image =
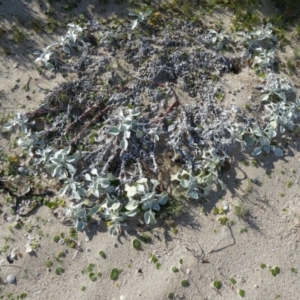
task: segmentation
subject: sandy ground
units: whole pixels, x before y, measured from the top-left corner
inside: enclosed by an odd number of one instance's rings
[[[69,229],[58,221],[47,207],[41,207],[33,214],[22,220],[25,224],[22,230],[9,230],[14,220],[8,220],[0,216],[0,276],[3,282],[0,286],[1,299],[21,299],[23,293],[27,294],[27,299],[69,299],[134,300],[139,299],[156,300],[167,299],[168,292],[174,293],[174,299],[240,299],[237,290],[245,290],[245,299],[262,300],[281,299],[292,300],[300,299],[299,272],[299,230],[300,226],[299,189],[299,138],[289,142],[283,158],[260,156],[256,167],[251,163],[253,157],[240,153],[236,155],[230,170],[223,180],[229,185],[226,193],[215,193],[205,205],[189,202],[183,215],[176,219],[174,225],[177,231],[167,226],[158,226],[151,229],[144,228],[144,232],[151,237],[151,242],[144,244],[139,252],[132,247],[132,241],[139,233],[127,230],[118,238],[109,236],[104,225],[85,233],[78,233],[79,249],[72,249],[53,241],[53,236],[64,234],[68,237]],[[60,30],[53,34],[31,30],[29,24],[31,17],[46,23],[47,17],[42,13],[47,5],[38,1],[10,1],[2,0],[0,30],[9,30],[13,24],[23,21],[28,36],[24,42],[14,43],[0,37],[1,52],[0,61],[0,105],[2,113],[6,113],[36,108],[45,95],[37,87],[50,88],[65,79],[58,74],[54,79],[49,72],[39,75],[34,64],[32,51],[43,47],[59,36]],[[257,77],[251,69],[245,68],[237,75],[229,74],[223,77],[220,83],[226,90],[224,105],[234,104],[242,108],[249,102],[248,96],[254,93],[253,87],[257,82]],[[105,5],[92,1],[82,1],[90,4],[80,4],[72,11],[75,15],[86,10],[96,18],[101,16],[106,18],[117,12],[126,15],[125,7],[114,4]],[[218,220],[221,216],[210,213],[214,206],[222,207],[225,203],[229,205],[229,211],[226,217],[232,222],[224,227]],[[31,237],[35,237],[39,248],[31,255],[25,253],[25,245]],[[17,246],[22,254],[12,265],[7,262],[6,256]],[[4,151],[16,152],[4,135],[0,137],[0,142]],[[229,13],[218,13],[207,19],[223,18],[225,25],[229,24]],[[91,281],[86,270],[89,264],[94,264],[93,273],[98,274],[95,282]],[[122,271],[116,281],[110,280],[110,272],[114,267]],[[6,284],[6,277],[11,274],[16,275],[17,284]],[[299,77],[282,73],[297,87]],[[276,276],[272,276],[270,269],[277,266],[281,272]],[[212,287],[213,281],[220,281],[223,287],[219,290]],[[280,54],[284,60],[293,49],[287,46],[285,53]],[[152,254],[157,257],[160,268],[150,260]],[[31,76],[29,92],[22,89]],[[59,266],[65,271],[60,276],[54,273]],[[235,212],[236,205],[240,207],[242,211],[240,218]],[[2,194],[0,200],[4,210],[6,195]],[[189,287],[181,286],[182,279],[188,279]],[[98,251],[105,251],[106,259],[100,256]],[[54,263],[50,268],[45,265],[48,260]],[[250,179],[256,179],[260,184],[251,183]],[[172,267],[178,267],[178,272],[172,272]],[[64,18],[64,14],[57,14],[60,20]],[[227,91],[236,91],[235,96]],[[287,188],[287,182],[292,182],[291,186]],[[63,257],[57,258],[62,251]]]

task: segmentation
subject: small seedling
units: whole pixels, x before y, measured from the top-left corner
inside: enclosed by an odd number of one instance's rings
[[[65,258],[66,256],[65,252],[59,252],[56,257],[59,258]]]
[[[119,274],[120,274],[120,270],[119,270],[115,268],[114,267],[111,271],[110,275],[110,279],[114,281],[118,280]]]
[[[85,286],[81,286],[81,291],[85,291],[86,289],[86,287]]]
[[[219,281],[213,281],[212,285],[214,285],[212,286],[218,290],[222,288],[222,283]]]
[[[181,264],[183,264],[183,259],[180,259],[179,262]]]
[[[233,284],[236,284],[237,282],[234,278],[230,278],[230,282]]]
[[[184,278],[181,282],[181,286],[186,287],[190,286],[189,285],[189,281],[185,279]]]
[[[60,267],[58,267],[57,269],[56,267],[55,274],[58,275],[62,275],[60,274],[64,273],[64,269]]]
[[[244,233],[247,232],[247,228],[241,228],[240,231],[240,233]]]
[[[141,248],[141,243],[139,239],[134,239],[132,242],[132,244],[133,248],[137,250],[141,250],[142,246]]]
[[[48,262],[47,260],[45,264],[46,268],[50,268],[54,265],[53,264],[52,262],[48,260]]]
[[[259,266],[263,269],[265,269],[267,267],[266,264],[263,263]]]
[[[280,197],[284,197],[285,195],[285,194],[281,192],[279,195]]]
[[[258,167],[258,161],[256,160],[252,160],[251,163],[254,167]]]
[[[160,263],[156,263],[156,269],[159,270],[161,268],[161,264]]]
[[[178,229],[176,227],[172,227],[172,230],[171,228],[172,233],[177,234],[178,233]]]
[[[271,273],[274,277],[278,275],[280,272],[280,268],[276,266],[277,267],[274,267],[270,269]]]
[[[244,219],[242,220],[247,220],[248,216],[249,216],[249,212],[247,208],[245,207],[243,203],[238,204],[240,205],[234,207],[234,214],[239,218]]]
[[[224,225],[225,227],[226,223],[227,225],[228,219],[227,217],[222,217],[217,220],[222,224],[220,225]]]
[[[298,273],[296,268],[292,267],[291,270],[292,273],[297,274]]]
[[[245,166],[249,166],[249,162],[246,160],[241,160],[241,163]]]
[[[283,212],[287,212],[287,209],[285,208],[282,209]]]
[[[97,280],[97,277],[95,273],[91,272],[89,274],[89,279],[94,282],[95,281]]]
[[[168,293],[167,298],[170,299],[174,299],[174,293]]]
[[[152,254],[150,259],[152,259],[150,260],[154,263],[157,263],[158,262],[158,258],[153,254]]]
[[[179,272],[179,269],[178,268],[174,266],[173,268],[172,266],[172,271],[175,273]]]
[[[289,188],[292,186],[292,181],[291,183],[290,181],[286,183],[286,187]]]
[[[283,176],[285,173],[285,171],[281,170],[280,172]]]
[[[104,259],[106,259],[107,256],[106,256],[105,252],[101,251],[99,251],[99,256],[100,256]]]
[[[151,237],[145,233],[141,233],[139,236],[139,238],[142,242],[146,243],[150,243],[151,241]]]
[[[213,215],[218,215],[219,213],[219,208],[215,207],[214,206],[211,212]]]
[[[86,271],[87,269],[87,272],[92,272],[95,266],[93,263],[90,263],[87,267]]]
[[[241,297],[245,297],[245,291],[241,289],[239,290],[238,291],[238,295]]]

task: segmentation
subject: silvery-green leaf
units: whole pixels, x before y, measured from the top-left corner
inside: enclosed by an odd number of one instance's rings
[[[81,198],[81,197],[77,191],[76,190],[72,190],[72,195],[71,193],[72,198],[76,200],[80,200]]]
[[[130,200],[125,207],[127,210],[131,211],[136,209],[140,203],[139,201],[134,200]]]
[[[125,184],[125,190],[127,193],[127,197],[129,197],[129,198],[134,196],[137,192],[136,188],[135,186],[131,186],[127,184]]]
[[[150,180],[153,186],[152,190],[154,191],[159,184],[159,181],[155,179],[152,179]]]
[[[125,131],[124,134],[124,138],[129,139],[130,138],[131,132],[129,131]]]
[[[164,193],[160,194],[160,197],[158,201],[160,205],[165,205],[167,203],[168,199],[168,195],[167,193]]]
[[[219,50],[223,48],[223,42],[221,41],[220,40],[217,44],[217,49],[219,49]]]
[[[67,192],[67,191],[69,187],[68,186],[67,184],[66,186],[64,186],[61,190],[60,188],[59,195],[62,196]]]
[[[123,214],[128,217],[134,217],[138,212],[138,210],[129,210],[131,211],[124,212],[123,211],[122,216]]]
[[[262,148],[266,153],[270,153],[271,149],[272,148],[268,145],[263,146]]]
[[[277,156],[283,156],[283,150],[279,148],[274,148],[276,149],[273,149],[274,154]]]
[[[95,168],[91,170],[91,174],[96,175],[98,175],[98,172],[96,168]]]
[[[75,227],[77,231],[83,231],[84,227],[85,228],[86,225],[87,224],[82,221],[77,220],[74,225],[74,227]]]
[[[175,174],[171,174],[171,181],[180,181],[180,177],[179,179],[180,173],[178,172]]]
[[[53,64],[49,62],[47,62],[46,64],[45,62],[45,67],[47,67],[49,69],[54,69],[55,68]]]
[[[222,190],[226,190],[227,188],[227,186],[222,180],[218,179],[218,181],[222,189]]]
[[[113,203],[111,207],[111,210],[116,210],[120,208],[121,203],[119,202],[115,202],[117,203]]]
[[[143,193],[145,190],[145,185],[143,184],[137,184],[136,187],[136,191],[140,193]]]
[[[88,207],[92,207],[94,204],[95,203],[89,200],[90,199],[86,199],[80,203],[82,204],[80,205],[84,205]]]
[[[86,216],[86,210],[84,209],[79,209],[75,215],[77,218],[85,218]]]
[[[93,207],[89,210],[88,215],[92,216],[92,215],[96,214],[99,210],[100,209],[100,205],[97,205]]]
[[[76,170],[72,164],[67,164],[67,167],[69,171],[71,174],[75,174]]]
[[[100,181],[101,186],[105,189],[106,188],[110,186],[110,181],[108,179],[104,178],[103,177]]]
[[[285,127],[282,125],[280,125],[280,132],[283,133],[285,132]]]
[[[139,183],[143,183],[141,184],[146,183],[148,182],[148,179],[144,177],[142,178],[141,178],[136,182]]]
[[[192,198],[193,199],[198,200],[199,199],[199,195],[198,195],[197,191],[193,190],[189,190],[188,193],[188,197]]]
[[[189,186],[189,180],[183,179],[181,179],[180,184],[183,188],[188,188]]]
[[[144,132],[143,131],[138,129],[136,132],[136,134],[137,138],[141,138],[143,136]]]
[[[144,215],[144,219],[146,224],[156,224],[155,213],[151,210],[149,210],[145,212]]]
[[[140,115],[140,112],[136,110],[130,110],[130,115],[132,116],[136,116]]]
[[[159,203],[153,203],[152,205],[152,209],[156,210],[157,211],[161,210],[160,209],[160,207]]]
[[[67,53],[68,54],[72,53],[71,52],[69,48],[70,47],[64,46],[63,47],[63,51]]]
[[[13,125],[12,123],[6,123],[3,127],[5,130],[10,131],[12,129]]]
[[[128,142],[126,138],[123,138],[121,142],[120,141],[120,146],[122,150],[126,150],[128,147]]]
[[[39,55],[43,53],[42,52],[38,50],[36,50],[31,54],[35,55]]]
[[[133,21],[132,20],[131,28],[132,30],[135,29],[138,24],[138,19],[137,19]]]
[[[271,125],[273,129],[276,129],[277,127],[277,122],[275,121],[271,121],[269,124]]]
[[[267,94],[263,94],[261,98],[262,101],[267,101],[269,98],[269,94],[265,93]]]
[[[121,132],[120,131],[118,127],[113,127],[109,128],[109,131],[108,132],[113,135],[117,135]]]
[[[85,176],[84,176],[86,181],[92,181],[92,179],[90,175],[91,174],[86,173]]]

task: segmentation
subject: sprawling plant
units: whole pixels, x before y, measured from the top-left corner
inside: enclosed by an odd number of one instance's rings
[[[300,116],[300,99],[298,98],[297,98],[295,103],[291,102],[283,101],[275,103],[270,103],[265,105],[265,110],[267,113],[267,120],[276,131],[279,126],[279,132],[284,133],[286,129],[293,130],[294,130],[295,124],[296,119]]]
[[[16,113],[14,116],[14,117],[10,122],[5,124],[4,127],[5,130],[9,131],[13,128],[15,127],[19,127],[19,128],[22,132],[27,133],[28,128],[27,127],[29,119],[28,118],[26,114],[20,113]]]
[[[111,193],[115,188],[111,185],[111,181],[114,181],[118,179],[111,174],[109,174],[105,177],[99,175],[97,169],[94,168],[91,172],[92,176],[88,173],[85,174],[85,180],[89,182],[88,191],[88,195],[94,195],[94,196],[99,198],[100,194],[107,193]]]
[[[156,191],[156,189],[159,184],[158,180],[152,179],[150,181],[146,178],[140,178],[135,184],[131,186],[128,184],[125,185],[125,191],[127,192],[127,196],[129,200],[128,204],[126,205],[126,209],[130,211],[134,211],[141,205],[142,210],[147,210],[144,214],[144,219],[147,224],[156,224],[155,213],[153,210],[158,211],[160,210],[160,206],[166,204],[168,199],[168,195],[165,191],[159,194]]]
[[[261,26],[261,28],[257,30],[254,30],[251,34],[255,36],[256,36],[257,40],[271,40],[275,42],[277,41],[277,37],[272,34],[273,30],[273,25],[271,23],[267,23],[265,26]]]
[[[114,196],[109,196],[108,193],[104,203],[101,205],[100,210],[100,216],[107,221],[109,226],[108,228],[109,232],[111,235],[118,234],[120,231],[122,223],[129,217],[131,217],[135,216],[138,211],[137,209],[134,209],[130,211],[124,211],[123,209],[123,205],[119,199]]]
[[[295,94],[296,94],[295,90],[291,86],[287,80],[285,78],[277,77],[272,73],[269,73],[267,79],[267,83],[265,88],[262,93],[261,100],[264,101],[270,101],[274,102],[286,100],[286,95],[291,92]]]
[[[42,66],[47,67],[45,68],[51,69],[55,68],[52,62],[51,61],[53,56],[55,56],[56,52],[53,48],[53,46],[57,45],[58,43],[55,42],[45,48],[41,51],[40,50],[36,50],[32,53],[35,55],[38,55],[39,57],[35,59],[35,62],[41,62]]]
[[[216,30],[212,29],[208,29],[209,32],[211,36],[211,39],[210,39],[213,44],[217,43],[217,49],[222,49],[224,45],[226,45],[230,40],[231,42],[231,37],[229,35],[225,34],[225,31],[223,30],[218,33]]]
[[[17,141],[18,146],[24,150],[27,150],[30,155],[33,155],[32,150],[35,148],[44,148],[45,146],[45,142],[44,140],[39,138],[36,133],[29,130],[26,134],[26,135],[21,138],[20,137]]]
[[[197,200],[202,198],[208,195],[212,188],[212,184],[214,183],[214,175],[210,173],[211,174],[205,174],[204,170],[198,175],[194,176],[191,171],[189,172],[188,172],[184,170],[180,172],[179,172],[174,175],[171,175],[171,181],[178,181],[180,186],[184,189],[186,190],[186,196],[189,198],[195,199]]]
[[[146,21],[146,20],[152,12],[151,10],[147,10],[144,14],[143,12],[130,11],[128,15],[130,16],[137,17],[137,19],[133,20],[131,24],[131,28],[132,30],[136,28],[138,24],[138,23],[142,23],[142,22]]]
[[[130,138],[132,130],[133,131],[135,131],[134,126],[135,128],[135,123],[134,118],[140,114],[140,112],[135,110],[129,109],[129,114],[125,117],[122,110],[120,110],[119,114],[120,120],[121,118],[121,123],[117,126],[110,127],[108,131],[109,134],[117,136],[117,135],[122,134],[122,139],[120,145],[121,149],[126,150],[128,147],[128,139]],[[142,136],[143,132],[137,131],[136,132],[137,136],[140,137]]]
[[[267,49],[258,48],[257,47],[256,52],[258,52],[258,55],[255,56],[253,64],[255,65],[253,66],[259,66],[260,69],[264,69],[265,70],[268,68],[272,68],[273,64],[274,64],[275,54],[275,49],[265,50]]]
[[[35,166],[41,164],[41,163],[46,164],[48,163],[50,156],[50,154],[53,150],[53,148],[49,147],[45,147],[47,148],[40,149],[40,148],[35,151],[35,154],[39,156],[38,158],[34,158],[34,160],[33,165]]]
[[[83,208],[83,203],[79,203],[79,204],[69,206],[65,211],[66,216],[70,218],[73,222],[74,228],[78,231],[83,231],[84,229],[87,225],[88,221],[88,217],[90,217],[98,213],[100,207],[99,205],[92,207],[87,213],[87,208]]]
[[[79,182],[74,179],[74,174],[72,173],[70,177],[66,178],[64,178],[64,187],[60,189],[60,196],[62,196],[68,193],[69,191],[70,197],[71,199],[75,199],[78,202],[84,197],[87,195],[87,192],[84,186],[84,184],[83,182]]]
[[[52,155],[49,159],[48,163],[45,165],[46,169],[51,175],[53,177],[58,177],[59,179],[63,179],[68,177],[69,173],[74,174],[76,170],[73,164],[77,162],[81,155],[77,152],[72,155],[67,155],[70,153],[71,149],[69,146],[68,148],[55,151],[53,150],[54,153]]]

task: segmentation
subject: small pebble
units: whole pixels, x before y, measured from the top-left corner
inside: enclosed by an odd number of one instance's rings
[[[8,275],[7,278],[7,283],[11,284],[15,284],[16,282],[16,277],[13,275]]]

